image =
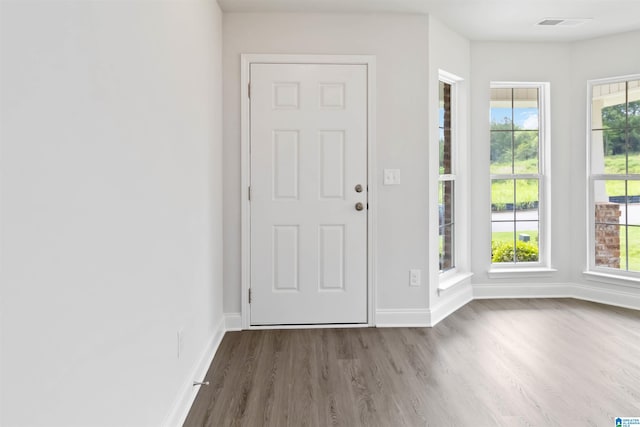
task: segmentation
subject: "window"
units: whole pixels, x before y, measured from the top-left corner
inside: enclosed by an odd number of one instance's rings
[[[628,78],[593,81],[589,83],[591,101],[589,149],[590,174],[589,178],[590,196],[590,268],[617,273],[636,275],[640,272],[640,75]]]
[[[455,216],[454,211],[455,199],[454,195],[455,179],[453,167],[453,143],[452,120],[452,84],[444,81],[439,81],[439,171],[438,194],[439,222],[439,268],[441,273],[455,268]]]
[[[536,264],[546,264],[544,221],[546,205],[544,198],[544,148],[548,139],[545,132],[546,126],[547,110],[543,104],[548,92],[549,85],[544,83],[493,83],[491,87],[490,104],[490,166],[491,188],[491,260],[494,266],[536,266]]]

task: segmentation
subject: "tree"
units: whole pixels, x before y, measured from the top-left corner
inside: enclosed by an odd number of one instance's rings
[[[640,152],[640,101],[633,101],[626,104],[624,103],[602,108],[602,118],[603,128],[607,130],[604,133],[604,145],[605,155],[612,155],[625,154],[628,145],[628,150],[631,154]]]
[[[491,125],[490,161],[493,163],[510,163],[512,159],[512,133],[513,127],[510,119],[505,117],[503,123],[498,123],[492,122]]]
[[[515,146],[515,152],[513,158],[516,161],[534,159],[538,158],[538,131],[524,130],[518,126],[513,124],[509,118],[505,118],[502,123],[491,122],[491,134],[490,159],[492,163],[512,163],[512,153]]]

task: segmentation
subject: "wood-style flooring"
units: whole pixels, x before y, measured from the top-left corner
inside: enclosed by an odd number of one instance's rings
[[[202,387],[184,425],[190,427],[247,426],[454,426],[458,427],[499,426],[613,426],[615,416],[640,416],[640,312],[570,299],[540,299],[536,300],[476,300],[462,308],[433,328],[258,330],[226,333],[206,378],[210,385]]]

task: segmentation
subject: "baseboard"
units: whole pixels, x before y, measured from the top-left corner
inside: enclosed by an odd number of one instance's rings
[[[376,327],[425,327],[429,326],[429,319],[430,315],[429,310],[425,308],[426,309],[380,309],[376,310],[375,319]]]
[[[173,408],[162,424],[166,427],[177,427],[182,426],[196,397],[199,388],[193,386],[193,381],[202,380],[205,376],[212,362],[216,352],[225,334],[225,317],[223,317],[217,326],[199,361],[194,367],[181,387],[177,398]]]
[[[472,284],[473,294],[473,299],[490,299],[513,298],[554,298],[573,297],[573,289],[571,284],[563,283],[494,283],[492,284]]]
[[[242,320],[241,313],[225,313],[225,321],[226,331],[237,331],[242,330]]]
[[[583,300],[631,309],[640,310],[640,292],[630,292],[623,290],[629,288],[617,289],[610,285],[608,287],[596,286],[585,284],[572,284],[574,298]]]
[[[429,310],[430,312],[429,326],[434,326],[465,305],[473,300],[473,290],[470,284],[463,285],[460,285],[456,292],[450,293],[444,293],[439,297],[438,304],[433,309]]]
[[[494,299],[517,298],[572,298],[626,308],[640,310],[640,292],[629,292],[627,287],[617,287],[613,285],[597,285],[570,283],[538,284],[532,283],[521,284],[506,283],[499,284],[473,284],[473,299]]]

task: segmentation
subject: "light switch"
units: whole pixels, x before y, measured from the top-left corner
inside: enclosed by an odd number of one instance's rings
[[[384,175],[383,184],[386,185],[399,185],[400,183],[400,170],[398,169],[384,169],[383,173]]]

